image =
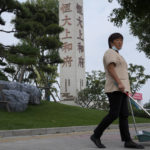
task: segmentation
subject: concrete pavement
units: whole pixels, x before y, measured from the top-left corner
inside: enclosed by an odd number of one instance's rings
[[[19,136],[25,136],[42,135],[48,134],[65,133],[79,132],[88,131],[93,131],[96,127],[96,125],[91,125],[89,126],[79,126],[63,127],[47,128],[43,128],[31,129],[27,129],[11,130],[0,130],[0,137],[4,137]],[[137,126],[139,128],[144,128],[142,129],[149,128],[150,128],[150,123],[138,123]],[[111,124],[108,128],[109,129],[118,129],[118,125]],[[132,128],[133,128],[133,124],[129,124],[129,127]]]
[[[96,150],[98,149],[90,139],[90,135],[93,133],[90,131],[82,131],[78,132],[69,133],[51,134],[44,135],[28,136],[24,136],[10,137],[6,137],[0,138],[0,150]],[[120,139],[120,134],[118,129],[109,129],[108,131],[107,129],[101,139],[103,143],[107,148],[104,149],[106,150],[122,150],[127,149],[123,147],[124,142],[123,144]],[[145,146],[145,150],[149,150],[150,148],[150,142],[146,142],[142,144]],[[135,132],[133,128],[130,128],[130,131],[133,138],[134,138],[135,134]],[[144,130],[150,131],[150,128],[148,128]]]

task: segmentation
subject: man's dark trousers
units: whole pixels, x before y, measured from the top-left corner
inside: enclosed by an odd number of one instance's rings
[[[128,110],[128,96],[126,94],[119,91],[114,91],[116,92],[108,93],[107,94],[109,100],[110,108],[108,115],[101,121],[101,122],[96,128],[94,131],[94,133],[95,137],[100,138],[102,135],[105,129],[115,120],[119,117],[119,123],[120,133],[122,141],[130,141],[131,139],[129,131],[128,120],[129,111]]]

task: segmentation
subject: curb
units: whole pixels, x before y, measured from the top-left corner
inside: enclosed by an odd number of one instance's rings
[[[96,125],[92,125],[88,126],[80,126],[64,127],[48,128],[43,128],[31,129],[27,129],[11,130],[0,130],[0,137],[4,137],[21,136],[28,136],[39,135],[52,134],[67,133],[78,132],[93,131],[96,127]],[[138,126],[136,127],[150,128],[150,123],[140,123],[136,125]],[[118,129],[118,125],[111,125],[107,128],[110,129]],[[132,128],[133,128],[133,124],[129,124],[129,127]]]

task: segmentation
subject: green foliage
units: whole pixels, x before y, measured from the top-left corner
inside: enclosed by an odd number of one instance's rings
[[[9,54],[14,54],[19,55],[17,54],[24,56],[33,56],[31,57],[38,55],[39,55],[39,51],[36,47],[32,47],[34,46],[30,43],[31,44],[23,42],[21,43],[20,43],[16,46],[12,46],[9,51]]]
[[[47,37],[46,35],[44,36],[37,41],[39,41],[42,48],[42,49],[46,49],[46,48],[55,50],[56,49],[60,48],[62,44],[60,41],[57,40],[59,39],[51,36],[52,37]]]
[[[49,74],[53,72],[56,72],[57,71],[57,67],[55,66],[49,66],[51,65],[47,66],[41,65],[41,67],[37,69],[41,69],[44,73],[45,72]]]
[[[144,104],[144,108],[149,109],[150,111],[150,99],[149,102],[148,102]]]
[[[105,73],[101,71],[92,71],[92,73],[86,73],[86,78],[87,82],[86,84],[86,88],[82,90],[78,93],[78,97],[76,101],[76,103],[77,103],[83,107],[88,108],[104,109],[104,110],[108,109],[108,103],[106,95],[104,91],[105,79]],[[150,75],[145,75],[144,72],[145,68],[142,66],[137,65],[129,64],[129,68],[128,68],[131,91],[133,94],[141,89],[142,85],[144,85],[146,82],[150,77]],[[136,111],[136,114],[139,116],[146,117],[142,114],[145,114],[138,111]]]
[[[83,91],[82,89],[78,94],[78,97],[76,101],[76,103],[80,104],[82,107],[89,108],[103,109],[107,109],[108,108],[108,104],[106,94],[104,93],[105,77],[105,73],[101,71],[92,71],[92,73],[91,74],[87,73],[86,74],[86,81],[87,79],[86,87]]]
[[[145,84],[148,79],[150,79],[150,75],[146,75],[144,74],[145,68],[142,66],[137,65],[129,64],[128,73],[129,71],[129,77],[131,89],[131,91],[133,94],[141,89],[141,87]]]
[[[48,26],[46,30],[46,32],[49,34],[53,34],[51,35],[56,34],[57,34],[61,32],[62,32],[63,29],[62,28],[58,28],[58,25],[56,24],[52,24]]]
[[[2,71],[0,71],[0,80],[8,81],[8,79]]]
[[[144,52],[147,57],[150,58],[150,53],[149,49],[150,45],[150,9],[149,0],[117,0],[121,7],[113,9],[112,13],[110,15],[110,21],[114,23],[114,25],[118,26],[118,27],[122,26],[123,21],[126,20],[127,23],[129,24],[131,33],[139,38],[139,43],[137,44],[137,48],[141,53],[141,51]],[[114,0],[109,0],[107,1],[111,2]]]
[[[132,105],[134,114],[134,116],[139,117],[145,118],[149,119],[149,117],[143,110],[139,110],[135,107],[133,106],[135,105]],[[132,115],[131,112],[131,110],[129,110],[129,114]]]
[[[13,68],[8,67],[4,69],[5,72],[13,74],[15,73],[15,69]]]
[[[30,66],[28,65],[33,65],[37,63],[37,59],[39,55],[39,50],[32,45],[28,43],[22,42],[24,43],[19,43],[18,45],[10,47],[8,52],[7,55],[6,60],[10,63],[16,64],[21,66],[23,65]]]

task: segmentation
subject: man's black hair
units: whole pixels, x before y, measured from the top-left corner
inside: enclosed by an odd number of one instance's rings
[[[122,35],[119,33],[114,33],[110,35],[108,39],[108,43],[110,49],[111,47],[112,49],[111,44],[115,39],[117,39],[121,38],[123,41],[123,35]]]

